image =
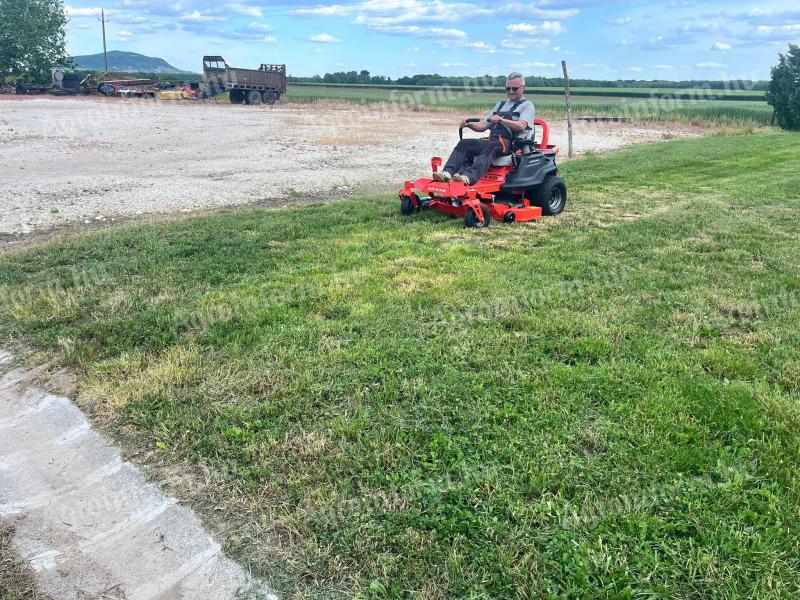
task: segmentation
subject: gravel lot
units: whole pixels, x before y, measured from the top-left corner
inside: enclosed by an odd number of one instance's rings
[[[457,124],[463,114],[434,112],[394,112],[331,104],[302,105],[282,104],[271,107],[236,106],[227,104],[83,98],[19,98],[6,96],[0,100],[0,234],[16,237],[49,230],[69,224],[101,224],[142,215],[177,213],[258,202],[278,205],[299,200],[321,200],[358,192],[387,192],[399,189],[403,181],[428,172],[432,154],[446,157],[457,138]],[[636,143],[658,140],[668,136],[697,134],[686,128],[626,125],[578,124],[575,131],[576,152],[605,152]],[[555,143],[566,149],[566,125],[553,122]]]

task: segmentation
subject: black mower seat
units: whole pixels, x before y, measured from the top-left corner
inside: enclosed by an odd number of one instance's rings
[[[502,167],[507,166],[511,166],[513,163],[513,155],[505,155],[495,158],[492,163],[493,166],[498,166]]]
[[[515,149],[520,149],[525,154],[530,153],[536,146],[535,139],[531,138],[529,139],[517,139],[514,143]],[[513,159],[512,155],[506,155],[495,158],[492,163],[493,166],[511,166],[513,163]]]

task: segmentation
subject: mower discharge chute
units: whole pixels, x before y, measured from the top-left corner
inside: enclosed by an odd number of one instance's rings
[[[487,227],[493,218],[507,223],[530,221],[546,216],[558,215],[563,211],[567,200],[567,185],[558,173],[556,158],[559,148],[549,144],[549,126],[544,120],[536,119],[534,124],[542,129],[541,141],[519,139],[503,124],[512,140],[512,154],[497,157],[486,174],[472,186],[458,181],[440,182],[430,178],[422,178],[412,182],[406,181],[404,187],[399,193],[402,214],[408,216],[425,209],[432,209],[457,217],[464,217],[465,227]],[[432,157],[431,162],[432,171],[437,172],[443,161],[440,157]],[[469,118],[466,123],[479,122],[480,118]],[[463,126],[459,131],[459,137],[463,140]]]

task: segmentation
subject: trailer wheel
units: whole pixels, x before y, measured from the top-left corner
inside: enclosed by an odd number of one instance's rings
[[[236,89],[232,89],[229,94],[229,99],[231,103],[236,104],[242,104],[244,101],[244,95],[242,90]]]
[[[262,104],[262,99],[261,92],[255,90],[251,90],[246,93],[245,99],[248,105],[258,105]]]
[[[484,228],[488,227],[491,221],[491,216],[489,208],[485,204],[481,204],[480,206],[483,216],[483,220],[478,220],[474,210],[468,208],[464,216],[465,228]]]
[[[263,97],[264,102],[268,103],[268,104],[272,105],[276,102],[277,97],[275,93],[270,91],[266,91],[268,92],[264,92]]]

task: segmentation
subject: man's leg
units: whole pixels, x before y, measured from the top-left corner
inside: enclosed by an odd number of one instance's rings
[[[452,175],[458,172],[464,165],[467,161],[473,159],[483,151],[485,142],[477,139],[466,139],[460,141],[456,146],[445,165],[443,170]]]
[[[504,140],[490,140],[481,142],[481,151],[473,160],[472,166],[466,170],[465,174],[469,179],[471,184],[474,184],[484,176],[491,166],[493,161],[497,156],[501,156],[508,153],[508,143]]]

